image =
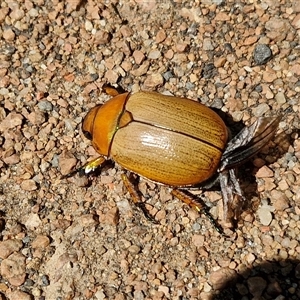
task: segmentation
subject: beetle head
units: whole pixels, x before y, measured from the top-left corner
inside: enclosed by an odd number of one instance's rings
[[[100,104],[91,109],[85,117],[83,122],[82,125],[82,131],[84,135],[87,139],[92,140],[93,138],[93,134],[94,122],[98,111],[102,104]]]
[[[86,116],[83,121],[82,128],[83,133],[86,137],[92,141],[92,145],[98,153],[104,156],[109,156],[109,153],[114,135],[118,129],[119,125],[120,119],[124,113],[124,109],[127,98],[129,93],[118,95],[110,99],[102,105],[98,105],[90,110]],[[126,118],[125,122],[129,122],[131,119]]]

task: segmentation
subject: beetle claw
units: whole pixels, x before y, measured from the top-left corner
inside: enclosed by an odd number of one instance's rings
[[[136,206],[141,209],[146,218],[150,221],[155,224],[159,224],[160,223],[156,220],[155,219],[150,213],[146,207],[144,202],[140,202],[136,203]]]
[[[208,208],[202,199],[195,196],[189,193],[176,189],[171,190],[171,194],[188,205],[195,210],[200,214],[202,213],[206,216],[218,233],[225,237],[226,237],[225,233],[224,233],[223,229],[212,216],[209,211]]]

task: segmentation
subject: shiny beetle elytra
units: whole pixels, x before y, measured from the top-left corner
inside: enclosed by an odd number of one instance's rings
[[[236,176],[236,168],[254,155],[272,139],[280,121],[280,116],[260,118],[251,125],[245,128],[230,141],[228,137],[228,130],[223,120],[218,114],[208,107],[190,99],[168,96],[153,92],[122,93],[118,94],[116,90],[108,89],[113,97],[103,105],[98,105],[89,111],[83,122],[82,129],[85,136],[91,140],[93,147],[101,156],[66,176],[72,176],[75,172],[82,171],[87,174],[99,167],[109,158],[128,171],[160,184],[164,184],[173,188],[172,194],[198,211],[203,210],[203,204],[198,200],[185,194],[183,189],[198,186],[208,186],[217,179],[220,184],[223,200],[225,218],[230,211],[230,217],[235,216],[244,200],[243,194]],[[139,205],[147,216],[151,218],[127,177],[123,175],[123,180],[135,203]]]

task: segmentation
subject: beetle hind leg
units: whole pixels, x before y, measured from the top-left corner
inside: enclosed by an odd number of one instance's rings
[[[197,211],[200,215],[201,211],[209,220],[213,226],[221,235],[225,236],[223,229],[216,221],[209,212],[208,208],[204,202],[199,198],[191,194],[187,194],[187,192],[181,191],[183,190],[173,189],[171,193],[174,196],[188,205],[193,209]]]
[[[241,213],[243,207],[246,200],[237,178],[236,171],[235,169],[224,170],[224,171],[220,172],[219,177],[220,184],[223,201],[223,217],[226,221],[232,219],[237,220]]]
[[[141,198],[137,189],[130,179],[126,174],[122,174],[121,177],[125,186],[129,193],[133,202],[143,213],[147,219],[155,224],[159,223],[155,220],[155,219],[150,213],[146,207],[144,202],[141,201]]]

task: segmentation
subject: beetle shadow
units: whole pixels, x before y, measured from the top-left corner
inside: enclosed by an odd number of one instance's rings
[[[259,299],[264,300],[275,299],[300,299],[300,261],[297,259],[291,259],[289,260],[279,260],[265,261],[252,268],[245,268],[241,271],[233,271],[228,279],[221,278],[220,280],[213,280],[213,275],[211,278],[211,282],[216,291],[209,299],[212,300],[224,300],[247,299]]]

